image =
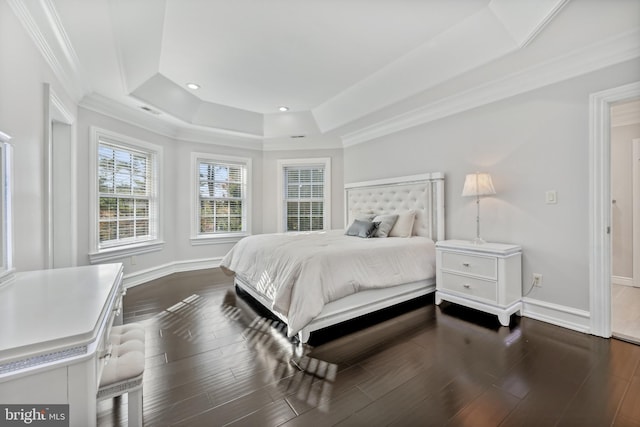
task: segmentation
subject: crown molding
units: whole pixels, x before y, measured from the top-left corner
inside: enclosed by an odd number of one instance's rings
[[[303,139],[286,137],[269,139],[265,139],[263,142],[263,151],[284,151],[307,150],[341,149],[343,148],[341,139],[337,137],[332,137],[325,135],[314,135]]]
[[[615,37],[599,42],[518,72],[437,101],[377,123],[343,135],[343,147],[348,147],[459,113],[552,84],[572,78],[632,59],[640,57],[640,28]]]
[[[154,115],[142,112],[99,94],[94,93],[82,99],[78,106],[86,109],[176,140],[225,146],[252,150],[269,151],[311,150],[324,149],[342,149],[342,143],[340,138],[321,135],[309,137],[302,140],[287,138],[264,139],[260,136],[221,129],[217,129],[187,124],[172,124]]]
[[[87,109],[104,115],[145,129],[171,138],[175,138],[177,129],[164,121],[149,114],[137,111],[127,106],[112,99],[96,93],[92,93],[84,97],[79,103],[79,107]]]
[[[570,0],[550,0],[534,2],[524,5],[520,3],[516,3],[511,0],[491,0],[488,7],[495,16],[500,20],[502,24],[509,33],[520,49],[526,47],[555,17]],[[514,14],[515,9],[519,12]],[[530,9],[534,5],[534,10]],[[522,13],[523,10],[528,12]]]
[[[48,90],[49,94],[49,100],[50,104],[54,107],[52,111],[52,118],[59,120],[59,121],[67,124],[71,124],[75,123],[76,119],[75,115],[66,107],[64,103],[61,99],[50,86]]]
[[[226,146],[235,148],[239,148],[262,151],[263,147],[262,137],[248,134],[240,134],[222,129],[217,129],[202,127],[193,128],[185,127],[179,127],[174,138],[184,141]]]
[[[95,93],[84,97],[80,102],[79,106],[86,109],[167,137],[184,141],[211,144],[256,150],[262,150],[262,138],[254,135],[247,135],[221,129],[205,128],[178,124],[174,125],[154,115],[137,110],[104,96]]]
[[[7,0],[8,4],[31,38],[67,94],[77,103],[81,98],[91,90],[84,78],[78,58],[63,27],[53,4],[48,0],[28,2],[24,0]]]
[[[558,14],[569,1],[570,0],[560,0],[553,6],[543,18],[532,30],[523,41],[522,40],[519,45],[521,49],[529,45],[542,31]]]

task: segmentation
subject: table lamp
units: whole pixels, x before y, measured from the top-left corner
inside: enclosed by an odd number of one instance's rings
[[[475,173],[466,175],[462,195],[463,197],[472,196],[476,197],[477,212],[476,223],[476,237],[471,242],[475,244],[482,244],[486,242],[480,237],[480,212],[479,208],[480,196],[483,196],[496,194],[491,178],[490,174],[486,173]]]

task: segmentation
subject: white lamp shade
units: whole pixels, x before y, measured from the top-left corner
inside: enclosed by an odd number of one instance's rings
[[[466,176],[462,193],[462,196],[480,196],[496,194],[491,178],[490,174],[486,173],[467,174]]]

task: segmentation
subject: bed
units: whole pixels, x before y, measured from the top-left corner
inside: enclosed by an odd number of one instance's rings
[[[238,242],[221,262],[221,268],[228,274],[233,274],[236,287],[250,295],[287,325],[289,337],[297,335],[300,343],[306,343],[312,332],[435,292],[435,241],[444,239],[444,176],[441,172],[417,175],[349,184],[345,185],[345,222],[350,234],[366,221],[366,227],[391,214],[399,215],[392,230],[384,230],[391,237],[381,238],[363,238],[345,235],[345,230],[332,230],[324,232],[263,234],[250,236]],[[412,223],[407,225],[408,217],[413,217]]]

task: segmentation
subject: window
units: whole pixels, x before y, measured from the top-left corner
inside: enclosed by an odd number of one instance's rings
[[[153,236],[150,226],[150,207],[154,201],[151,195],[151,189],[152,155],[148,153],[117,146],[106,142],[100,142],[98,149],[99,226],[99,247],[104,247],[126,243],[130,241],[147,240]]]
[[[12,257],[13,253],[12,238],[12,214],[11,197],[12,185],[11,181],[12,175],[12,147],[8,142],[11,138],[0,131],[0,231],[0,283],[10,279],[13,275],[13,261]]]
[[[280,208],[280,231],[308,231],[325,230],[330,228],[330,158],[320,158],[318,159],[306,159],[284,160],[279,161],[279,190],[281,203]]]
[[[250,197],[249,185],[250,179],[251,159],[225,156],[215,156],[211,154],[199,153],[192,153],[192,160],[195,180],[194,187],[194,216],[192,228],[192,243],[197,244],[216,242],[236,241],[249,233],[249,205]]]
[[[92,255],[92,261],[109,259],[115,257],[161,249],[153,246],[158,244],[159,230],[158,182],[161,147],[145,142],[99,129],[93,128],[92,148],[96,171],[92,175],[96,179],[93,188],[95,195],[92,199],[95,203],[94,246],[97,253]]]

